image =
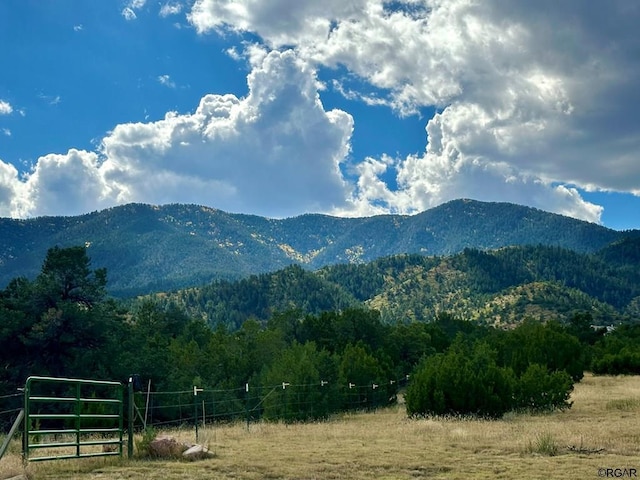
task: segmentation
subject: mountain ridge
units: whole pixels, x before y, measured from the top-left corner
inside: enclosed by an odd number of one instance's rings
[[[640,235],[640,231],[618,232],[599,225],[515,204],[460,199],[449,202],[413,215],[382,215],[354,218],[336,217],[320,214],[308,214],[282,219],[274,219],[244,214],[235,214],[200,205],[173,204],[161,206],[130,204],[72,217],[41,217],[24,220],[0,218],[0,289],[18,275],[33,278],[38,272],[47,249],[53,246],[87,245],[94,268],[107,267],[110,293],[120,297],[200,285],[216,279],[239,279],[249,275],[274,271],[295,263],[311,270],[342,263],[363,263],[394,254],[451,255],[468,248],[485,250],[517,245],[551,245],[586,253],[594,252],[626,237]]]

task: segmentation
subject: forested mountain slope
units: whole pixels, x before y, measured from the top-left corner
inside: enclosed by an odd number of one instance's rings
[[[389,323],[433,320],[440,313],[452,314],[459,318],[494,325],[515,324],[526,318],[541,320],[555,319],[563,321],[580,312],[590,313],[595,323],[606,325],[640,318],[640,238],[619,244],[624,248],[617,254],[618,246],[611,246],[592,254],[578,253],[564,248],[541,246],[510,247],[491,251],[467,249],[457,255],[436,257],[415,254],[386,257],[365,264],[344,264],[329,266],[312,273],[294,265],[273,273],[257,275],[238,281],[217,281],[207,286],[153,296],[154,300],[165,306],[176,305],[190,314],[204,319],[213,327],[222,324],[232,329],[238,328],[245,320],[252,318],[265,322],[275,313],[297,310],[301,314],[311,314],[361,305],[380,311],[383,321]]]
[[[46,252],[52,246],[86,245],[94,267],[108,268],[110,293],[120,297],[201,285],[217,279],[236,280],[254,274],[272,272],[295,263],[311,271],[334,264],[371,262],[376,259],[399,254],[452,255],[466,248],[493,249],[516,245],[543,245],[561,247],[584,253],[594,252],[612,243],[640,232],[617,232],[598,225],[513,204],[457,200],[415,215],[386,215],[363,218],[341,218],[322,215],[304,215],[283,220],[229,213],[197,205],[179,205],[155,206],[132,204],[74,217],[44,217],[26,220],[0,219],[0,289],[17,276],[35,277]],[[621,247],[610,251],[609,256],[625,249]]]

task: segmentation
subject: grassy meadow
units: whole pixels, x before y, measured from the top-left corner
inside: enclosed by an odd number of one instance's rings
[[[22,474],[31,480],[46,479],[94,480],[101,479],[156,480],[199,479],[246,480],[269,479],[579,479],[606,477],[606,472],[598,472],[603,468],[636,469],[640,476],[640,376],[605,377],[586,375],[573,392],[571,410],[540,415],[509,414],[500,420],[434,418],[408,419],[403,405],[371,413],[343,415],[321,423],[287,425],[265,423],[251,424],[248,431],[245,423],[201,428],[199,439],[216,454],[211,460],[192,462],[103,458],[33,463],[24,468],[21,462],[19,441],[0,462],[0,480]],[[185,442],[195,442],[192,430],[167,432]]]

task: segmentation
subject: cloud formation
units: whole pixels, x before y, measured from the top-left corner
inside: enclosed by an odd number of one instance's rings
[[[242,99],[232,95],[205,95],[193,113],[182,114],[171,112],[157,122],[120,124],[102,140],[99,152],[71,150],[65,154],[52,154],[41,157],[31,172],[21,180],[14,167],[0,161],[0,215],[17,217],[62,214],[77,214],[125,202],[169,203],[176,202],[212,205],[227,211],[248,212],[268,216],[290,216],[305,211],[328,211],[343,203],[349,192],[340,172],[340,164],[347,157],[353,122],[351,115],[338,110],[325,111],[319,99],[316,72],[292,51],[278,52],[273,51],[259,59],[248,78],[249,94]]]
[[[357,167],[361,175],[353,202],[358,214],[385,210],[411,212],[460,196],[520,202],[598,222],[602,209],[583,200],[575,188],[640,193],[640,162],[636,161],[640,145],[640,118],[634,111],[638,96],[640,38],[636,32],[640,14],[640,4],[626,0],[595,4],[576,0],[539,2],[491,0],[402,0],[398,1],[368,0],[315,2],[311,0],[197,0],[188,17],[199,33],[229,30],[257,34],[270,49],[295,47],[301,57],[324,67],[343,67],[386,94],[386,100],[400,115],[410,115],[426,107],[436,107],[437,113],[427,121],[428,142],[423,155],[390,161],[386,158],[368,159]],[[391,191],[379,175],[394,172],[400,189]]]
[[[278,217],[317,212],[351,215],[417,212],[455,198],[467,197],[491,201],[510,201],[597,222],[603,209],[582,199],[579,190],[640,193],[640,118],[637,114],[640,38],[636,33],[640,5],[630,0],[613,0],[600,5],[577,0],[531,2],[523,0],[257,0],[196,0],[188,13],[184,1],[157,2],[160,16],[185,15],[198,34],[247,34],[243,48],[229,48],[229,56],[250,66],[247,96],[210,94],[202,97],[192,112],[170,112],[157,121],[115,125],[95,151],[73,150],[41,156],[30,172],[21,177],[13,166],[0,161],[0,216],[74,214],[132,201],[153,203],[192,202],[234,211]],[[377,157],[357,158],[349,152],[354,119],[345,111],[324,109],[320,95],[329,88],[351,100],[390,108],[399,116],[423,115],[427,140],[421,153],[398,158],[381,152]],[[121,15],[133,21],[146,5],[146,0],[127,0]],[[169,74],[155,77],[161,85],[176,87]],[[10,103],[0,99],[0,116],[14,111]],[[326,86],[318,83],[318,70],[333,78]],[[41,97],[55,104],[61,97]]]
[[[123,9],[121,13],[124,18],[129,21],[136,20],[137,16],[136,11],[144,7],[146,3],[146,0],[129,0],[127,4]]]
[[[173,15],[177,15],[181,12],[183,7],[181,3],[175,2],[169,2],[164,4],[163,4],[159,11],[159,15],[164,18]]]
[[[176,88],[176,85],[169,75],[166,74],[162,75],[158,75],[157,80],[160,84],[169,88]]]
[[[0,99],[0,115],[8,115],[12,113],[13,109],[12,105],[8,102],[4,100]]]

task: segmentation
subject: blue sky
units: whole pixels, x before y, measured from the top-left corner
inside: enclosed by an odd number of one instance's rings
[[[322,0],[136,0],[88,2],[84,0],[5,0],[0,3],[0,216],[19,218],[47,215],[74,215],[131,202],[201,204],[231,212],[283,217],[312,212],[351,216],[391,213],[412,214],[457,198],[518,203],[620,229],[640,228],[640,141],[638,37],[639,6],[635,0],[585,1],[465,0]]]

